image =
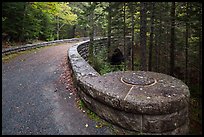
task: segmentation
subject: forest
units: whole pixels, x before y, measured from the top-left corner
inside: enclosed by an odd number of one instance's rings
[[[199,132],[202,124],[202,2],[2,2],[2,44],[3,48],[15,46],[38,41],[49,41],[61,39],[88,37],[90,38],[89,55],[89,60],[95,69],[102,74],[112,71],[123,70],[135,70],[151,71],[168,74],[175,77],[185,82],[189,88],[191,96],[191,106],[193,110],[191,121],[197,128],[195,132]],[[99,53],[95,53],[94,37],[107,37],[107,48],[101,49]],[[122,56],[113,61],[113,54],[122,53]],[[123,47],[118,49],[117,47]]]

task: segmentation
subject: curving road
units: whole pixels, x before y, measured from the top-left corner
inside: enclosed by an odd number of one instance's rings
[[[11,135],[15,134],[20,135],[24,134],[29,135],[29,134],[36,135],[40,134],[41,135],[95,135],[99,134],[101,135],[112,134],[109,128],[106,127],[98,128],[95,127],[97,123],[88,118],[86,114],[81,111],[77,106],[75,100],[76,96],[72,85],[70,77],[66,79],[67,74],[69,76],[71,75],[65,73],[66,67],[66,57],[68,48],[75,43],[69,43],[65,44],[61,44],[57,46],[52,46],[40,49],[34,52],[29,53],[20,55],[6,63],[2,63],[2,135]]]

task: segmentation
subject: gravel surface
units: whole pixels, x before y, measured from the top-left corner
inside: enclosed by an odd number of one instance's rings
[[[66,44],[61,44],[57,46],[51,46],[26,54],[20,55],[6,63],[2,63],[2,135],[31,135],[80,135],[103,135],[112,134],[109,128],[105,127],[100,128],[96,128],[96,122],[88,118],[86,114],[79,109],[76,104],[76,91],[73,86],[70,74],[66,62],[66,56],[68,48],[75,43],[70,43]]]

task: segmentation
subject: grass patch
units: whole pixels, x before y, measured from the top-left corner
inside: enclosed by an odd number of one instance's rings
[[[43,47],[39,47],[39,48],[32,49],[18,52],[9,54],[7,55],[3,55],[2,58],[2,62],[4,63],[8,62],[12,59],[13,59],[18,56],[20,55],[29,53],[37,51]]]
[[[112,124],[106,121],[101,118],[95,113],[92,110],[88,109],[83,101],[84,100],[82,100],[78,98],[77,101],[77,105],[79,109],[85,113],[86,113],[87,116],[92,120],[98,123],[95,126],[95,128],[101,128],[105,126],[109,128],[111,131],[113,135],[141,135],[143,134],[139,132],[131,131],[127,130]]]
[[[98,122],[97,123],[96,128],[100,128],[104,126],[108,126],[111,124],[107,122],[102,119],[95,113],[86,107],[85,102],[84,104],[83,100],[79,99],[77,101],[77,105],[80,110],[84,112],[86,112],[87,116],[94,121]]]
[[[51,46],[57,46],[62,44],[53,44],[51,45],[39,47],[33,49],[29,49],[24,51],[21,51],[13,53],[6,55],[2,55],[2,62],[5,63],[9,62],[12,58],[13,59],[18,56],[24,54],[26,54],[38,51],[41,49],[50,47]]]
[[[19,55],[21,53],[11,53],[13,54],[6,55],[2,55],[2,62],[6,63],[7,62],[11,59],[12,59]]]
[[[77,105],[79,109],[85,113],[86,113],[87,116],[92,120],[98,123],[94,126],[97,128],[101,128],[105,126],[106,126],[112,129],[113,125],[112,127],[112,124],[106,121],[101,118],[95,113],[91,110],[87,108],[83,100],[79,99],[77,101]]]

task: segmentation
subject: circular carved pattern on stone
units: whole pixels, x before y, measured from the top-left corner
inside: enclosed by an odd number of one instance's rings
[[[131,73],[128,75],[123,76],[121,79],[122,81],[128,84],[135,85],[141,85],[143,86],[153,84],[155,81],[155,79],[147,76],[147,75],[139,73],[134,72],[132,73]]]

